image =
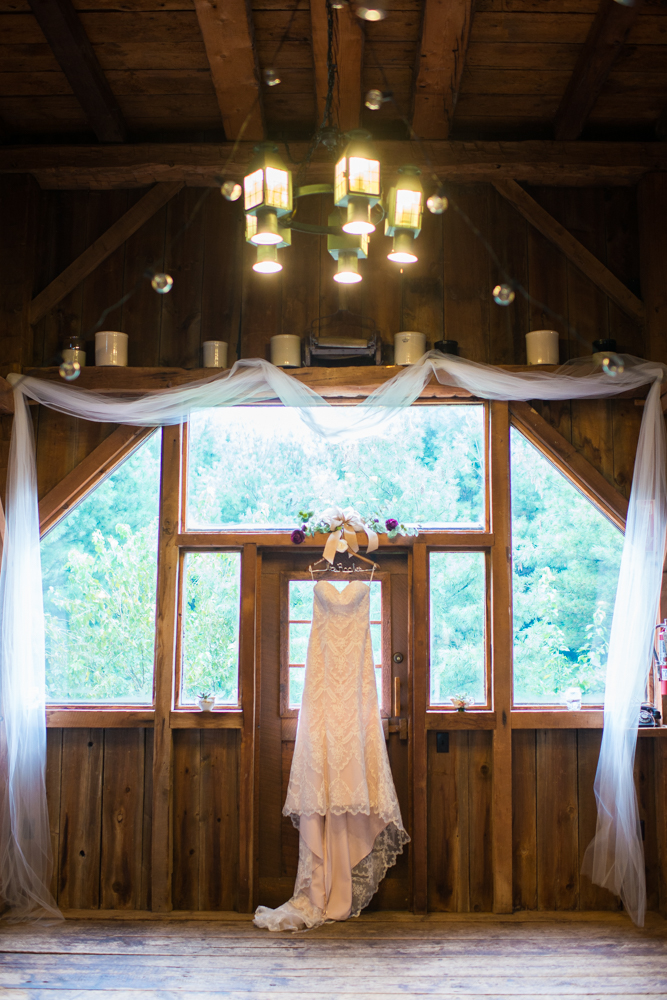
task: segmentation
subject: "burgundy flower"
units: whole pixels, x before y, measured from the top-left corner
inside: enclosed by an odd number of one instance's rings
[[[392,531],[398,528],[399,523],[395,518],[390,518],[386,520],[385,525],[387,531]]]
[[[305,539],[305,534],[303,530],[299,529],[294,529],[291,534],[291,541],[295,544],[301,544]]]

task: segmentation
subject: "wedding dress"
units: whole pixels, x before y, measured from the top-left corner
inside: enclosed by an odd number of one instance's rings
[[[321,581],[314,586],[312,625],[307,654],[305,680],[288,791],[283,811],[299,830],[299,861],[294,893],[290,900],[274,910],[260,905],[255,912],[255,925],[274,931],[315,927],[327,920],[343,920],[356,915],[368,904],[386,872],[410,838],[404,828],[388,760],[378,703],[369,621],[370,586],[353,580],[340,592],[331,582]]]

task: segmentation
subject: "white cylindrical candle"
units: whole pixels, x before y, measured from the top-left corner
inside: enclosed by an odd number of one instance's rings
[[[128,366],[128,335],[124,333],[111,331],[100,331],[95,334],[95,362],[97,366]]]
[[[64,348],[62,351],[62,358],[63,362],[78,362],[81,368],[85,367],[86,363],[86,351],[78,348]]]
[[[424,333],[411,331],[403,331],[394,335],[394,363],[397,365],[408,365],[413,364],[421,358],[426,351],[426,336]]]
[[[538,330],[526,333],[527,363],[531,365],[548,364],[559,364],[559,336],[557,331],[549,330]]]
[[[271,336],[271,360],[272,364],[282,367],[301,367],[301,340],[298,335],[284,334]]]
[[[205,368],[225,368],[227,365],[227,358],[228,346],[227,342],[216,340],[203,342],[203,364]]]

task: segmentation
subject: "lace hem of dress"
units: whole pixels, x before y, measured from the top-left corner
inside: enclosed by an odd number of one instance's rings
[[[400,823],[400,810],[393,808],[388,812],[368,805],[361,805],[357,807],[341,806],[328,806],[322,809],[316,808],[308,811],[302,810],[298,813],[283,809],[283,816],[289,817],[295,828],[299,829],[300,816],[320,815],[324,817],[328,814],[337,816],[346,815],[363,815],[370,816],[373,811],[387,824],[394,824],[398,827],[397,819]]]
[[[404,829],[391,822],[376,837],[372,851],[352,869],[352,909],[349,917],[357,917],[369,903],[389,868],[395,864],[397,856],[403,853],[403,846],[410,841],[410,837]]]

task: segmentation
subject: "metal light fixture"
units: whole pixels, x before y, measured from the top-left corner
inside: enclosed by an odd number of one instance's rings
[[[291,230],[278,227],[278,234],[280,238],[280,242],[276,244],[257,244],[254,238],[257,234],[258,228],[258,217],[248,214],[244,217],[246,221],[245,234],[246,241],[257,247],[257,258],[253,268],[259,274],[275,273],[283,269],[277,257],[277,250],[291,245]]]
[[[270,273],[276,273],[282,270],[282,265],[277,258],[277,250],[276,246],[267,245],[257,246],[257,259],[253,267],[254,272],[265,274]]]
[[[338,263],[338,269],[333,279],[339,283],[348,284],[361,282],[362,278],[358,271],[358,260],[368,258],[368,234],[350,235],[344,232],[339,235],[329,234],[327,238],[327,248],[329,253]],[[328,219],[329,227],[334,227],[340,224],[339,212],[333,212]]]
[[[381,180],[380,161],[375,157],[370,140],[370,134],[364,130],[355,130],[348,133],[349,143],[335,167],[334,188],[334,202],[337,207],[347,208],[347,221],[342,225],[345,232],[352,235],[369,234],[375,230],[375,226],[370,219],[370,209],[381,201]]]
[[[291,174],[278,154],[278,147],[271,143],[262,143],[255,147],[255,156],[251,164],[249,172],[244,176],[244,206],[246,214],[257,218],[257,229],[249,240],[257,245],[279,245],[282,241],[278,225],[278,218],[291,212],[293,202]]]
[[[388,203],[387,217],[385,221],[385,234],[393,237],[393,250],[388,255],[388,259],[401,264],[417,262],[418,257],[414,250],[414,241],[421,231],[423,208],[423,189],[419,179],[421,171],[412,165],[399,168],[399,178],[395,186],[391,187]]]

